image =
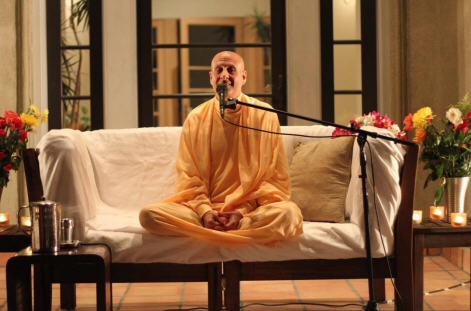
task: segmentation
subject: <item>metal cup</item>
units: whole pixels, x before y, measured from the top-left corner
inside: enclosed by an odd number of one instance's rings
[[[73,240],[73,236],[74,222],[72,218],[63,218],[61,221],[61,239],[62,243],[72,244]]]
[[[43,252],[47,253],[52,252],[57,252],[59,249],[60,226],[61,212],[61,206],[55,202],[51,201],[30,202],[30,212],[32,224],[32,248],[33,252]]]

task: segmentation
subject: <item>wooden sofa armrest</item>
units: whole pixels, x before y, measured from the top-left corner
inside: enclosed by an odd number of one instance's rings
[[[44,195],[42,182],[41,181],[39,164],[38,157],[39,153],[39,149],[27,148],[23,153],[23,160],[25,172],[29,202],[33,202],[42,200]]]

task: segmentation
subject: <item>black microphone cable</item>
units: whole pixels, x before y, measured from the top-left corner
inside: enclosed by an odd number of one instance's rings
[[[266,130],[261,129],[247,126],[231,122],[231,121],[224,119],[223,119],[225,122],[235,126],[240,127],[246,129],[257,131],[265,133],[278,135],[287,136],[303,137],[308,138],[327,138],[348,137],[354,137],[358,136],[356,134],[346,135],[340,135],[336,136],[328,135],[309,135],[301,134],[289,133],[277,132]]]

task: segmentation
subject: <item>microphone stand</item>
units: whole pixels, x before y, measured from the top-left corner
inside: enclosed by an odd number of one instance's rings
[[[368,196],[366,188],[366,180],[367,176],[366,167],[366,160],[364,151],[364,147],[367,140],[367,136],[383,139],[404,145],[413,146],[415,143],[398,139],[372,132],[354,128],[308,117],[303,116],[276,109],[265,107],[243,102],[233,98],[229,98],[228,101],[222,104],[221,111],[222,111],[226,108],[235,109],[237,104],[253,108],[281,114],[291,117],[308,121],[328,126],[332,126],[353,132],[358,134],[357,141],[360,151],[360,164],[361,174],[359,177],[361,178],[363,203],[365,230],[365,241],[366,255],[368,267],[368,278],[369,300],[365,308],[366,311],[374,311],[379,310],[375,297],[373,285],[373,259],[371,253],[369,218]],[[222,117],[224,119],[223,114]]]

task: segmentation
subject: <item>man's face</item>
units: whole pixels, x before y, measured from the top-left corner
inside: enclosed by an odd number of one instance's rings
[[[209,72],[210,78],[210,82],[214,91],[216,92],[217,85],[224,83],[227,87],[226,98],[236,98],[240,95],[242,87],[246,82],[247,73],[244,68],[244,64],[242,58],[238,54],[231,52],[221,52],[214,57],[211,64],[211,71]]]

